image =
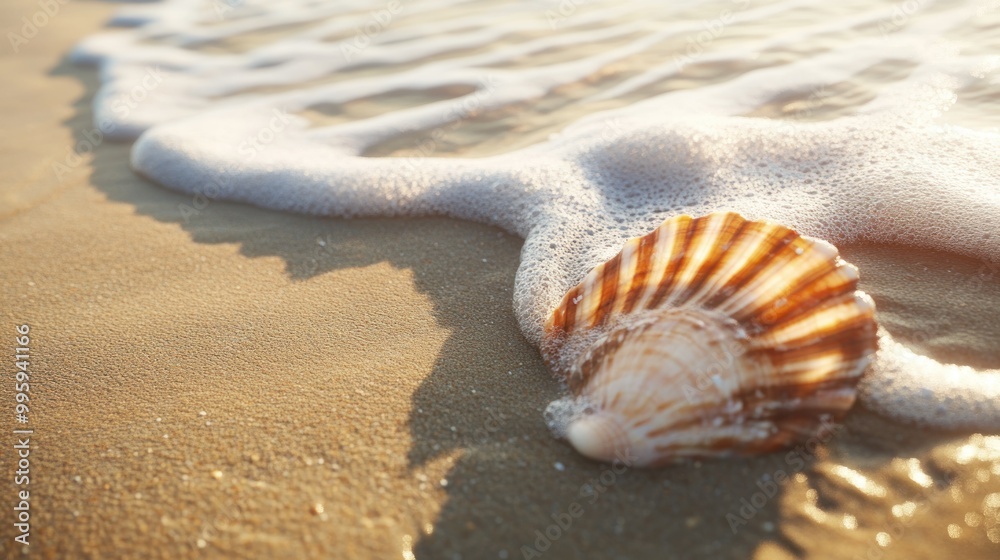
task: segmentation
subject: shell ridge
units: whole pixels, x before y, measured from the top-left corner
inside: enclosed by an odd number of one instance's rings
[[[756,307],[752,307],[759,302],[760,294],[767,293],[767,289],[782,282],[782,272],[787,271],[794,261],[807,251],[810,242],[789,229],[789,234],[783,238],[787,240],[784,245],[778,247],[776,252],[771,254],[771,258],[761,263],[755,272],[731,297],[716,308],[740,320],[746,319]]]
[[[747,320],[752,320],[764,310],[773,308],[776,304],[798,295],[800,300],[804,298],[816,281],[837,270],[839,257],[818,259],[811,263],[804,255],[810,255],[812,251],[807,251],[797,259],[791,260],[798,266],[789,265],[797,274],[782,276],[777,274],[761,288],[762,296],[755,302],[743,309],[743,313]],[[810,249],[816,246],[813,239],[801,238],[810,243]]]
[[[728,304],[747,290],[747,285],[756,280],[765,268],[771,265],[770,261],[774,258],[775,252],[792,243],[798,236],[795,232],[783,228],[771,226],[772,230],[763,243],[762,250],[756,253],[751,261],[747,263],[731,281],[730,286],[731,292],[727,294],[720,293],[716,298],[710,298],[706,305],[712,308],[726,311]]]
[[[687,226],[683,232],[679,232],[677,243],[677,250],[670,255],[662,277],[658,279],[656,290],[646,305],[646,309],[654,309],[666,304],[675,284],[679,280],[678,273],[683,270],[689,255],[685,249],[689,244],[695,229],[693,225],[696,220],[692,220]]]
[[[666,221],[654,231],[658,232],[655,245],[652,251],[650,270],[642,292],[633,308],[634,312],[655,307],[652,302],[660,288],[663,279],[672,273],[671,265],[676,263],[674,256],[681,251],[686,234],[686,230],[693,219],[689,216],[684,215]]]
[[[714,239],[718,248],[705,260],[688,285],[678,297],[676,301],[679,304],[687,303],[692,304],[698,304],[702,293],[713,288],[718,288],[716,284],[719,279],[717,273],[721,265],[725,264],[725,257],[733,243],[744,231],[748,222],[743,217],[736,213],[727,213],[725,222],[720,227]]]
[[[635,280],[639,263],[639,250],[640,246],[643,242],[644,237],[629,239],[625,244],[620,254],[622,255],[619,271],[616,292],[619,295],[616,300],[609,313],[611,318],[616,317],[622,313],[631,295],[630,288]]]
[[[682,305],[686,302],[689,291],[693,283],[702,281],[699,277],[705,269],[711,265],[715,252],[713,248],[724,230],[729,213],[719,213],[700,217],[693,222],[690,233],[686,239],[682,252],[682,260],[673,276],[671,288],[659,305]]]
[[[656,246],[656,242],[659,236],[660,228],[657,228],[651,233],[641,238],[640,241],[636,258],[636,265],[635,269],[622,311],[624,313],[628,313],[633,310],[640,297],[645,291],[647,279],[651,272],[652,262],[652,256]]]
[[[618,291],[619,277],[621,265],[621,252],[604,265],[600,279],[599,302],[594,314],[593,325],[599,325],[604,324],[609,317],[618,295]]]
[[[873,302],[857,288],[858,270],[843,260],[834,246],[772,222],[747,220],[735,212],[721,212],[697,218],[684,215],[669,219],[648,234],[629,239],[614,257],[594,267],[564,298],[548,320],[542,350],[550,366],[565,379],[579,406],[563,433],[582,454],[607,461],[611,450],[627,444],[641,466],[656,466],[689,457],[718,457],[769,452],[806,438],[826,419],[842,417],[855,402],[858,381],[878,346]]]
[[[601,263],[585,276],[579,295],[582,297],[577,305],[576,312],[576,318],[574,324],[579,325],[583,328],[588,328],[593,327],[596,323],[594,320],[596,312],[600,305],[601,283],[607,263]]]
[[[760,251],[761,244],[760,235],[762,231],[758,222],[746,221],[741,228],[739,234],[732,239],[729,247],[723,254],[718,267],[714,272],[712,282],[706,283],[692,299],[700,305],[710,309],[716,308],[718,304],[737,291],[747,279],[747,271],[752,269],[763,260],[767,258],[768,251]]]
[[[813,312],[827,301],[835,299],[851,297],[856,292],[858,279],[856,273],[851,266],[839,266],[817,278],[806,287],[782,299],[774,300],[765,308],[760,309],[752,319],[755,324],[763,328],[773,329],[787,322],[792,321],[805,314]]]

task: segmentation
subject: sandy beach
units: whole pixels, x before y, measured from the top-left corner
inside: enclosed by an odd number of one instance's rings
[[[589,462],[549,434],[541,414],[561,389],[519,330],[510,303],[522,240],[493,228],[444,218],[365,220],[305,218],[216,200],[190,213],[196,202],[140,178],[129,169],[129,144],[94,138],[91,102],[99,82],[96,70],[70,65],[64,57],[80,39],[98,29],[116,7],[102,2],[69,2],[15,54],[4,44],[0,108],[6,133],[1,137],[0,304],[4,378],[0,550],[6,558],[547,558],[995,558],[1000,550],[1000,437],[988,434],[948,434],[901,426],[858,407],[815,452],[689,464],[649,471]],[[1000,270],[964,257],[888,247],[847,247],[841,252],[862,269],[862,288],[874,295],[881,321],[904,342],[940,360],[994,368],[1000,365]],[[17,325],[30,325],[30,546],[15,542],[14,435],[12,357]],[[31,0],[11,0],[0,8],[4,29],[14,29],[39,9]],[[739,512],[763,491],[764,503]],[[781,470],[788,482],[769,484]]]

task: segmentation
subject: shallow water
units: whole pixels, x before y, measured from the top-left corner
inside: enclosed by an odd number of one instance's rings
[[[527,337],[537,343],[544,314],[581,274],[616,251],[626,237],[645,232],[667,215],[727,208],[784,222],[847,247],[843,253],[862,268],[863,287],[875,297],[883,324],[904,344],[939,361],[996,369],[994,316],[964,313],[980,298],[996,303],[994,263],[1000,261],[1000,166],[1000,2],[734,2],[471,1],[226,3],[177,0],[125,8],[117,23],[135,28],[96,35],[76,49],[77,61],[101,63],[104,86],[95,100],[95,121],[107,133],[127,138],[143,134],[132,154],[136,170],[166,186],[192,194],[191,212],[205,199],[233,199],[275,209],[336,216],[444,214],[493,224],[526,238],[515,298],[517,317]],[[816,461],[778,456],[751,464],[758,484],[725,484],[726,496],[705,508],[737,525],[732,537],[781,535],[756,548],[758,556],[940,558],[959,545],[965,558],[989,558],[1000,549],[1000,445],[996,436],[971,434],[970,424],[998,427],[997,372],[958,372],[931,392],[919,377],[896,377],[871,387],[867,406],[915,422],[937,406],[965,432],[920,437],[862,409]],[[870,248],[872,243],[910,244],[937,265],[954,258],[960,307],[935,308],[941,278],[922,280],[910,254]],[[779,470],[784,472],[778,526],[739,511]],[[612,529],[600,541],[609,550],[639,556],[655,554],[650,547],[618,542]],[[739,545],[719,539],[699,552],[706,557]],[[699,521],[669,519],[698,531]],[[906,287],[892,283],[906,269]],[[663,511],[656,503],[634,508]]]

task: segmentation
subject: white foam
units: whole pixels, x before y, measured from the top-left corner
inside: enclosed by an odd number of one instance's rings
[[[734,209],[748,217],[773,219],[834,243],[865,242],[904,243],[1000,262],[1000,134],[935,124],[935,118],[963,87],[998,88],[996,56],[937,49],[932,57],[927,46],[979,18],[976,3],[920,4],[922,11],[896,22],[892,5],[858,11],[817,25],[735,42],[723,36],[705,46],[695,63],[730,64],[812,40],[823,48],[699,87],[669,92],[620,109],[587,116],[541,145],[488,158],[366,158],[363,151],[406,130],[433,130],[463,118],[470,112],[534,102],[561,87],[582,83],[616,63],[705,29],[699,20],[677,19],[668,25],[650,25],[651,17],[618,20],[631,9],[658,14],[670,9],[653,2],[637,7],[595,3],[566,18],[557,32],[537,33],[552,22],[535,2],[511,0],[492,12],[455,0],[443,0],[405,8],[369,37],[369,47],[344,56],[343,43],[382,3],[300,2],[287,12],[270,4],[247,2],[233,20],[213,21],[201,2],[173,0],[132,10],[120,20],[136,27],[92,37],[75,51],[76,60],[101,63],[104,84],[94,103],[97,122],[108,121],[122,137],[144,132],[133,148],[132,165],[139,172],[168,187],[207,198],[243,201],[268,208],[327,216],[447,215],[495,225],[526,238],[513,300],[524,335],[538,344],[546,314],[590,268],[615,254],[626,238],[645,233],[670,215]],[[1000,428],[1000,373],[949,366],[908,354],[885,336],[882,351],[863,388],[867,404],[892,416],[939,426]],[[855,106],[855,115],[817,122],[741,118],[787,93],[817,91],[889,62],[913,67],[907,75],[887,78],[879,95]],[[429,89],[444,86],[469,86],[472,94],[327,127],[314,127],[296,113],[321,103],[340,104],[402,89]],[[307,20],[306,13],[317,13],[313,26],[243,52],[215,53],[190,47]],[[509,67],[512,60],[590,41],[611,40],[615,46],[573,60],[537,67]],[[662,65],[591,95],[591,101],[627,95],[678,72]],[[738,20],[757,24],[785,10],[819,9],[816,2],[788,1],[736,14]],[[399,66],[399,70],[316,84],[317,79],[364,65]],[[152,67],[163,76],[129,111],[121,110]],[[518,32],[529,37],[505,49],[474,49]],[[287,88],[273,93],[247,90],[266,86]],[[746,2],[718,3],[737,12]],[[613,23],[596,30],[590,27],[606,18]]]
[[[880,347],[874,368],[878,374],[864,377],[859,387],[861,398],[886,414],[904,422],[927,425],[939,425],[954,428],[970,428],[985,427],[996,429],[995,418],[997,404],[1000,400],[1000,369],[977,372],[970,367],[951,364],[942,364],[928,357],[916,354],[895,340],[883,329],[880,333]]]
[[[550,403],[546,408],[544,415],[546,424],[553,436],[558,439],[562,439],[566,438],[568,429],[572,422],[586,413],[588,406],[585,402],[571,396],[566,396]]]

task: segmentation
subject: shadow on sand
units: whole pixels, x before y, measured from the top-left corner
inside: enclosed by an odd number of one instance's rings
[[[125,145],[108,143],[95,151],[91,181],[111,200],[132,205],[137,213],[181,226],[195,244],[235,243],[245,257],[281,257],[292,280],[303,280],[335,270],[387,262],[394,267],[411,270],[416,287],[433,301],[437,322],[451,332],[427,378],[412,397],[414,408],[428,413],[409,422],[413,443],[407,459],[411,468],[460,448],[462,455],[448,476],[447,499],[430,533],[417,537],[412,554],[425,559],[550,558],[712,559],[753,557],[765,541],[794,557],[803,555],[802,548],[785,535],[779,513],[783,489],[752,508],[752,514],[733,527],[733,520],[768,483],[757,483],[779,471],[810,474],[821,459],[796,462],[783,453],[756,458],[688,464],[652,471],[602,465],[584,459],[548,434],[542,415],[545,405],[559,395],[559,385],[549,376],[535,348],[521,338],[491,333],[517,331],[510,301],[520,241],[494,229],[441,219],[361,220],[319,219],[289,215],[218,201],[187,219],[179,207],[191,204],[191,196],[171,192],[135,176],[124,164]],[[904,448],[908,454],[934,444],[933,438],[909,437],[900,442],[862,440],[865,425],[878,421],[863,411],[852,414],[846,427],[819,452],[847,463],[856,454],[869,464],[887,460]],[[460,237],[473,232],[477,243],[491,243],[506,260],[450,273],[438,264],[474,250]],[[86,95],[77,102],[75,115],[65,123],[83,140],[83,131],[93,127],[90,104],[98,83],[96,72],[85,72]],[[471,369],[500,372],[477,385],[488,398],[472,399],[452,386],[459,373]],[[312,243],[288,244],[274,240],[267,232],[281,229],[303,239],[323,238],[327,243],[320,253]],[[65,63],[52,73],[82,75]],[[474,360],[467,349],[479,345]],[[448,426],[465,427],[455,434]],[[454,235],[441,225],[454,227]]]

